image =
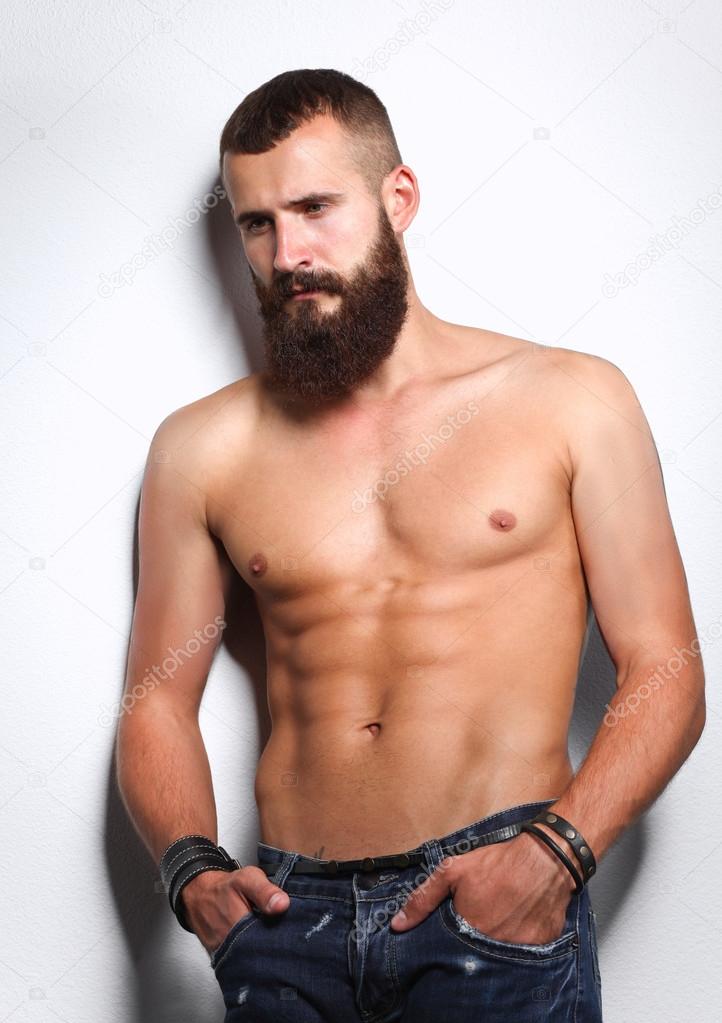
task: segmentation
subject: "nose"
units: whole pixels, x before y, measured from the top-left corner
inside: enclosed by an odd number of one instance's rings
[[[313,261],[307,245],[304,240],[302,232],[294,231],[290,226],[278,222],[276,229],[276,248],[273,266],[278,273],[292,273],[301,268],[308,269]]]

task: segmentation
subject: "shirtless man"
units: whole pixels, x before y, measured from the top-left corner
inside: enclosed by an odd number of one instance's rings
[[[580,855],[551,825],[521,832],[518,826],[550,807],[578,831],[599,865],[613,841],[652,803],[694,748],[705,722],[704,676],[690,603],[653,438],[631,385],[617,366],[602,358],[445,321],[423,306],[414,288],[403,240],[420,204],[417,178],[399,155],[385,110],[371,90],[336,72],[287,72],[249,95],[229,120],[221,141],[222,175],[262,314],[268,367],[172,413],[160,424],[150,447],[140,507],[140,574],[126,684],[129,693],[150,667],[221,617],[234,573],[254,591],[266,636],[268,701],[273,731],[260,759],[255,784],[261,836],[256,864],[201,871],[181,889],[180,908],[209,955],[227,1006],[226,1020],[439,1023],[601,1020],[601,990],[592,903],[539,830],[580,869]],[[214,793],[197,715],[217,641],[204,640],[176,673],[123,714],[118,729],[118,780],[128,811],[156,862],[174,841],[190,834],[218,842]],[[590,602],[617,672],[618,692],[576,777],[568,756],[568,733]]]

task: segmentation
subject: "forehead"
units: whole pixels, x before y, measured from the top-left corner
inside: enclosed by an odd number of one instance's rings
[[[352,161],[348,138],[336,120],[329,115],[320,115],[301,126],[267,152],[256,154],[233,154],[226,152],[223,159],[223,178],[234,212],[237,208],[273,205],[293,196],[314,192],[325,191],[347,192],[360,198],[364,193],[364,182]]]

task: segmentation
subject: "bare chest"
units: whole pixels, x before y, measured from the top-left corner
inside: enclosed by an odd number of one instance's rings
[[[418,584],[462,576],[551,553],[570,540],[572,529],[563,440],[543,404],[517,393],[496,397],[480,396],[471,385],[411,406],[355,414],[313,425],[260,423],[252,451],[228,452],[225,469],[209,504],[209,520],[241,576],[260,595],[272,601],[332,591],[337,586],[365,587],[382,593],[403,583]]]

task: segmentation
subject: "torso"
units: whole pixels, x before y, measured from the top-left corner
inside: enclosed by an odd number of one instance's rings
[[[255,787],[263,842],[326,858],[351,858],[404,851],[510,805],[559,796],[572,778],[567,736],[589,605],[570,506],[570,474],[563,407],[570,377],[559,368],[571,352],[460,326],[446,376],[432,384],[413,384],[389,406],[351,404],[345,411],[299,420],[269,394],[259,374],[223,389],[233,399],[216,403],[210,448],[215,453],[207,484],[207,520],[240,575],[255,593],[266,637],[268,701],[273,728],[258,765]]]

